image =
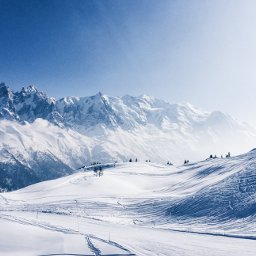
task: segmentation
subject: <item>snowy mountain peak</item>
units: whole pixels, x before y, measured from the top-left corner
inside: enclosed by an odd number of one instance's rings
[[[5,83],[3,82],[1,82],[0,85],[0,89],[5,88],[7,87]]]
[[[95,97],[97,97],[101,98],[103,95],[103,93],[99,91],[99,92],[95,94]]]
[[[13,104],[13,93],[9,87],[4,83],[1,83],[0,86],[0,118],[3,119],[11,120],[18,119],[15,113],[15,108]]]
[[[29,85],[29,86],[25,88],[23,87],[22,86],[21,92],[28,93],[26,94],[33,93],[37,93],[38,92],[37,88],[33,85]]]
[[[5,83],[1,83],[0,86],[0,96],[1,98],[4,97],[12,98],[12,92],[10,88]]]
[[[146,94],[142,94],[139,98],[143,99],[149,102],[153,102],[155,99],[155,98]]]

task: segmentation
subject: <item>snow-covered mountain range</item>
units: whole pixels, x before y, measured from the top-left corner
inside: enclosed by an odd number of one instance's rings
[[[197,160],[207,157],[211,154],[224,155],[229,151],[233,154],[244,152],[255,146],[256,140],[256,130],[248,125],[235,120],[230,116],[219,111],[211,112],[202,111],[189,104],[173,104],[144,95],[139,97],[128,96],[118,97],[111,97],[101,93],[88,97],[67,97],[57,100],[48,96],[33,86],[27,86],[16,93],[3,83],[0,86],[0,188],[15,189],[38,181],[57,177],[71,173],[80,166],[95,161],[107,162],[112,161],[126,161],[130,158],[165,163],[169,161],[180,164],[186,159]]]

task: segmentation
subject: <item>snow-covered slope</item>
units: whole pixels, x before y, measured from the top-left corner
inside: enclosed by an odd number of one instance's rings
[[[64,175],[81,166],[96,161],[106,162],[115,161],[126,161],[130,158],[137,158],[144,161],[149,159],[156,162],[163,163],[169,161],[180,164],[186,159],[195,160],[203,159],[212,154],[226,154],[229,150],[234,155],[250,149],[256,144],[256,131],[247,125],[238,122],[228,115],[217,111],[210,113],[199,110],[189,104],[173,104],[157,99],[143,95],[139,97],[126,96],[122,97],[110,97],[101,93],[88,97],[68,97],[58,100],[49,97],[32,86],[22,89],[18,92],[14,92],[4,84],[0,84],[0,167],[2,180],[0,188],[7,189],[14,189],[29,184],[29,179],[33,182]],[[24,169],[23,175],[19,181],[15,179],[17,170],[20,170]],[[47,173],[39,169],[43,166],[53,166],[52,170]]]
[[[53,254],[89,254],[88,249],[94,255],[111,255],[115,254],[128,255],[206,255],[243,255],[254,255],[256,247],[256,177],[255,173],[256,161],[256,151],[254,150],[240,156],[222,159],[211,159],[188,165],[178,167],[162,165],[151,163],[132,163],[118,164],[115,168],[105,169],[102,177],[97,177],[91,172],[81,172],[65,177],[32,185],[17,191],[0,194],[0,222],[8,231],[1,231],[0,236],[9,237],[2,245],[0,239],[0,254],[8,253],[6,243],[10,252],[19,251],[22,245],[16,244],[12,246],[10,237],[20,237],[25,224],[28,228],[28,232],[39,245],[36,249],[33,245],[25,244],[26,255],[32,255],[31,251],[38,250],[36,254],[46,255]],[[76,246],[66,248],[60,245],[68,243],[67,234]],[[51,237],[52,244],[47,240],[47,236]],[[79,237],[83,237],[86,242],[82,243]],[[97,254],[97,250],[101,250],[101,254]],[[54,233],[49,231],[59,231]]]

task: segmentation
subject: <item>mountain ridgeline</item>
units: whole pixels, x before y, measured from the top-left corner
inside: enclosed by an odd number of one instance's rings
[[[38,118],[42,118],[52,123],[60,126],[89,128],[93,126],[104,125],[105,127],[112,128],[120,127],[126,130],[151,124],[162,129],[174,129],[182,125],[185,129],[189,127],[193,129],[204,128],[214,126],[220,126],[230,128],[238,125],[231,117],[218,111],[210,113],[201,111],[188,104],[171,104],[167,102],[144,95],[140,97],[133,97],[127,95],[123,97],[111,97],[104,95],[100,92],[93,96],[87,97],[67,97],[56,100],[39,91],[36,87],[30,85],[26,88],[23,87],[20,91],[14,92],[7,86],[3,83],[0,84],[0,118],[9,120],[32,122]]]
[[[32,183],[69,174],[82,165],[97,161],[105,162],[120,161],[126,161],[131,158],[137,158],[141,161],[148,160],[165,163],[169,161],[180,164],[185,159],[198,160],[213,154],[220,155],[230,151],[234,154],[249,150],[255,146],[256,138],[256,131],[246,124],[238,122],[228,115],[218,111],[210,112],[204,112],[189,104],[173,104],[144,95],[139,97],[135,97],[127,95],[122,97],[110,97],[101,93],[88,97],[66,97],[57,100],[47,96],[32,85],[15,92],[3,83],[0,86],[0,188],[10,190],[19,188]]]

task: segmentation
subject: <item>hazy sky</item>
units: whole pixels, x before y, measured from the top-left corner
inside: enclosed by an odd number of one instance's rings
[[[134,95],[147,94],[173,102],[189,102],[205,110],[222,110],[241,120],[256,125],[256,1],[251,0],[192,0],[168,0],[144,0],[66,1],[54,1],[0,0],[0,80],[5,82],[17,90],[26,85],[34,84],[49,95],[58,98],[69,95],[82,96],[90,95],[99,91],[114,96],[128,94]]]

